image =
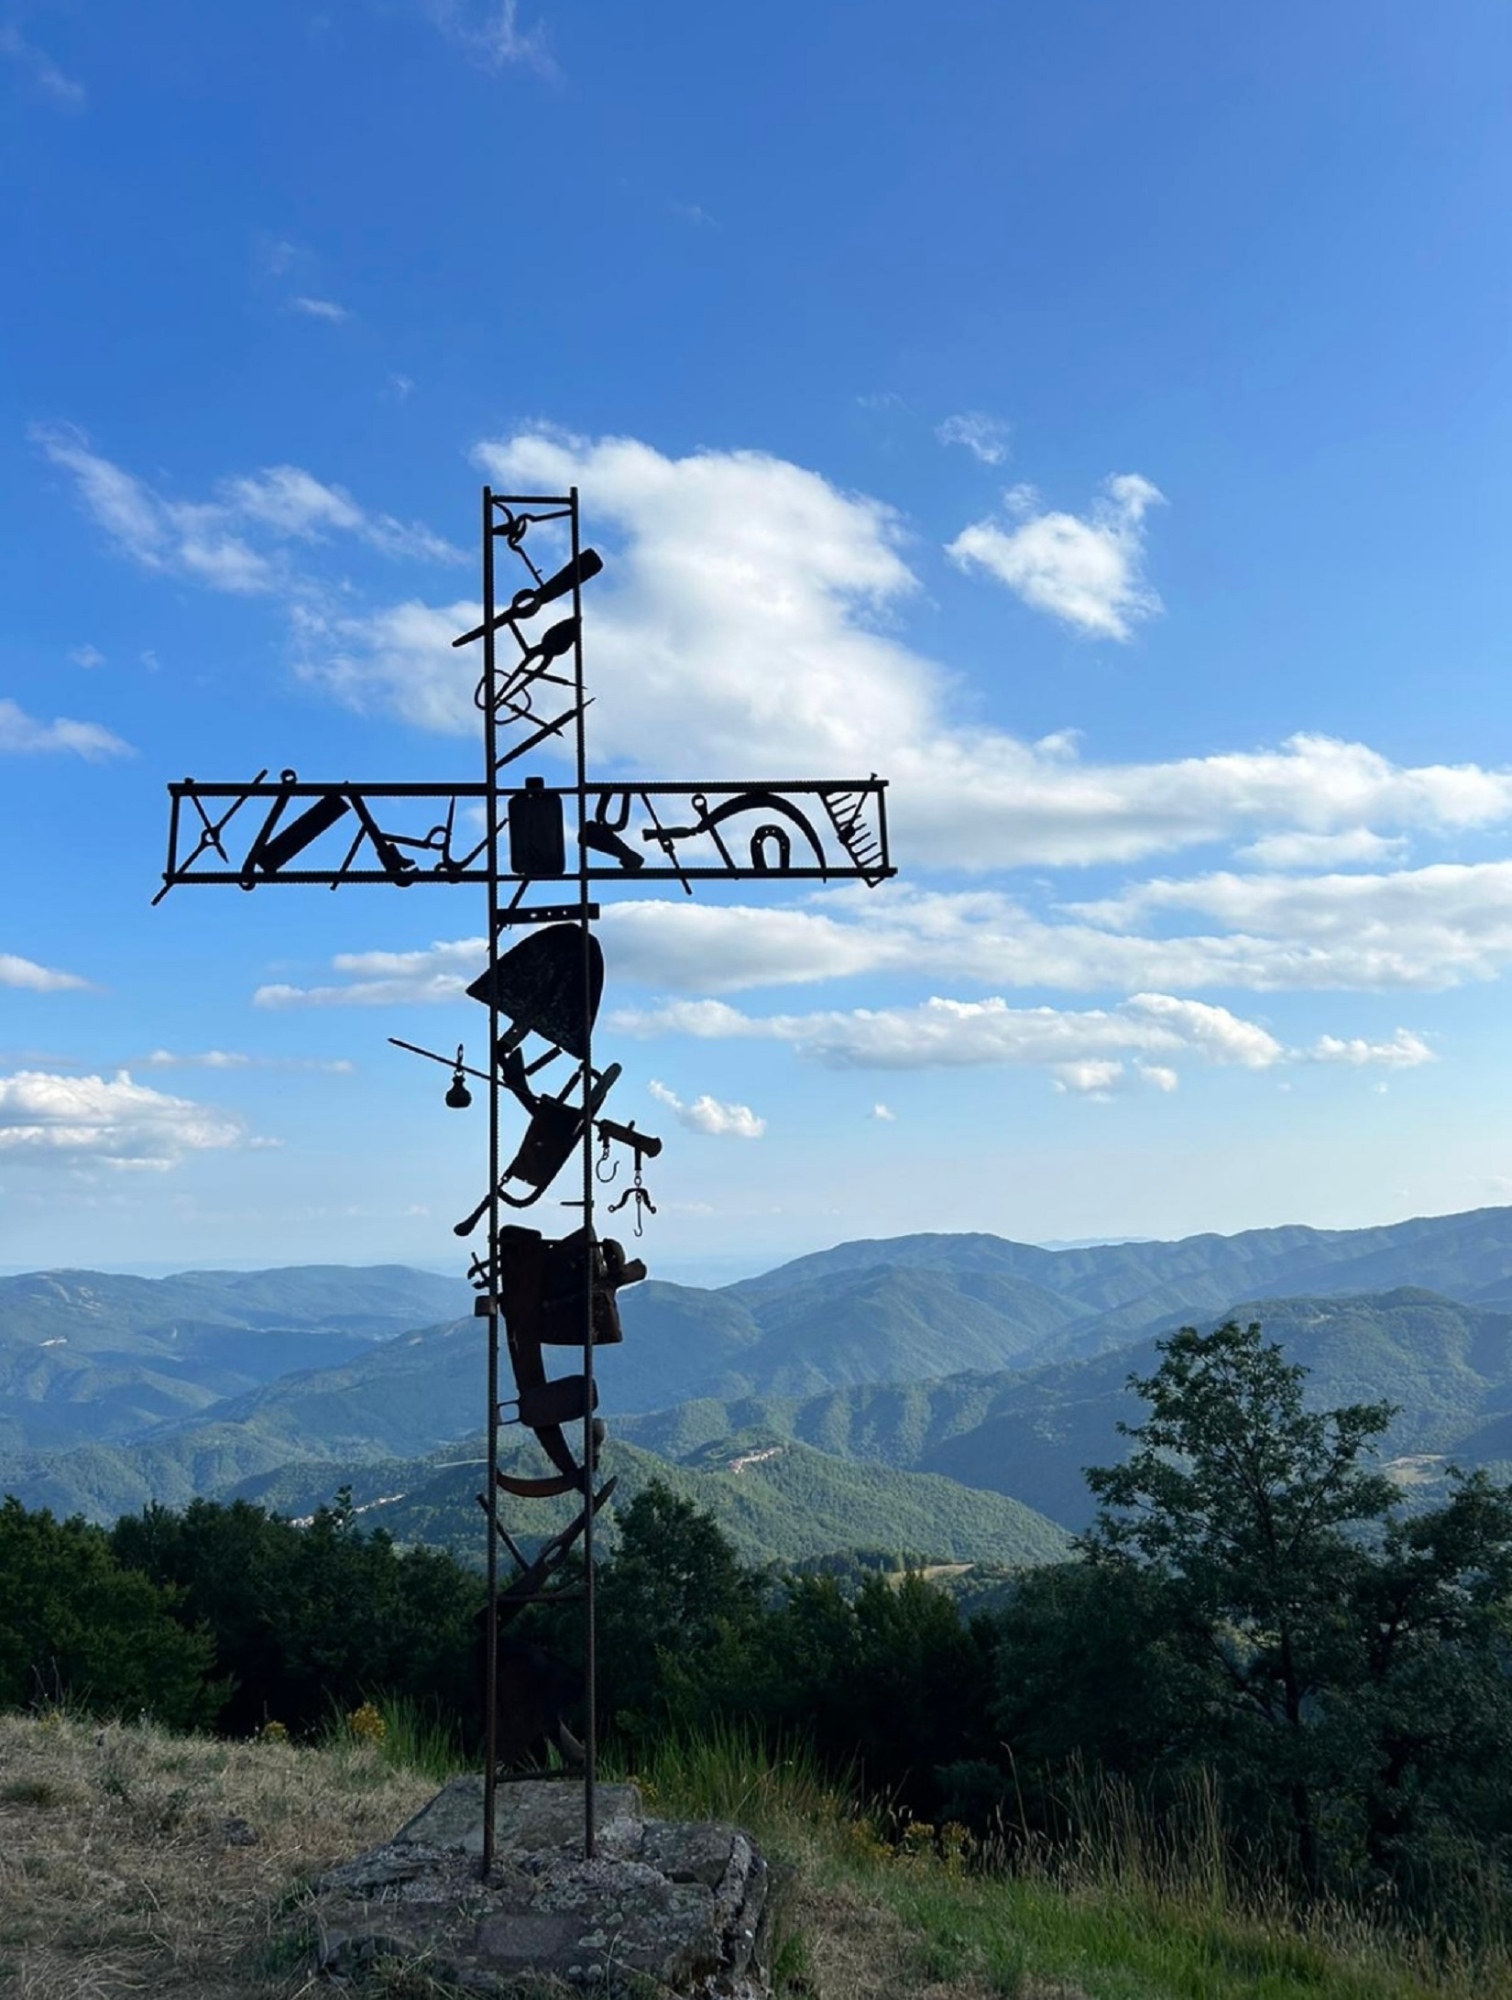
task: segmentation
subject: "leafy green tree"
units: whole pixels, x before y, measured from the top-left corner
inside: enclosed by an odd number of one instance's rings
[[[0,1708],[24,1707],[40,1698],[63,1699],[96,1715],[135,1717],[144,1713],[171,1727],[185,1729],[208,1724],[225,1690],[211,1683],[214,1640],[202,1627],[180,1623],[181,1595],[116,1562],[105,1532],[76,1517],[59,1523],[48,1510],[30,1512],[9,1496],[0,1507]]]
[[[1446,1505],[1408,1515],[1399,1489],[1368,1462],[1393,1413],[1385,1402],[1315,1412],[1304,1405],[1304,1374],[1253,1326],[1230,1323],[1205,1336],[1188,1327],[1160,1344],[1160,1367],[1132,1385],[1151,1407],[1147,1421],[1125,1430],[1135,1448],[1124,1465],[1088,1471],[1100,1513],[1083,1546],[1091,1561],[1059,1638],[1026,1637],[1023,1616],[1050,1585],[1030,1584],[1006,1622],[1000,1668],[1039,1689],[1038,1747],[1059,1750],[1070,1741],[1145,1775],[1205,1764],[1220,1771],[1236,1827],[1253,1843],[1277,1833],[1310,1887],[1389,1877],[1410,1895],[1447,1853],[1480,1869],[1512,1836],[1512,1792],[1498,1748],[1512,1727],[1507,1641],[1512,1633],[1512,1496],[1482,1476],[1460,1480]],[[1129,1663],[1120,1686],[1108,1651],[1107,1631],[1119,1630]],[[1080,1661],[1070,1640],[1080,1625],[1087,1643]]]
[[[696,1722],[722,1707],[721,1691],[740,1670],[736,1662],[759,1610],[759,1580],[740,1560],[713,1518],[654,1480],[617,1515],[618,1545],[599,1575],[597,1599],[601,1705],[626,1733],[643,1734],[670,1721]]]
[[[1124,1464],[1086,1473],[1100,1510],[1086,1545],[1095,1559],[1138,1558],[1167,1586],[1167,1601],[1189,1646],[1210,1666],[1224,1699],[1226,1734],[1246,1764],[1261,1749],[1269,1783],[1279,1781],[1288,1803],[1301,1871],[1311,1884],[1321,1879],[1316,1787],[1320,1773],[1317,1705],[1323,1689],[1339,1680],[1354,1644],[1353,1609],[1369,1559],[1358,1535],[1344,1531],[1384,1520],[1396,1504],[1396,1489],[1362,1462],[1395,1413],[1383,1402],[1310,1412],[1303,1402],[1304,1367],[1286,1362],[1278,1344],[1263,1342],[1260,1325],[1229,1322],[1209,1335],[1186,1327],[1159,1345],[1163,1360],[1154,1375],[1130,1383],[1152,1410],[1143,1425],[1120,1427],[1136,1447]]]
[[[397,1551],[387,1534],[363,1534],[351,1507],[340,1497],[300,1528],[242,1500],[226,1505],[197,1499],[180,1515],[157,1507],[118,1522],[110,1535],[119,1560],[180,1593],[183,1616],[213,1633],[218,1668],[233,1684],[216,1720],[227,1733],[244,1734],[273,1718],[298,1731],[319,1728],[335,1708],[350,1709],[373,1692],[400,1694],[469,1717],[477,1706],[473,1682],[474,1620],[483,1600],[482,1582],[442,1550]]]

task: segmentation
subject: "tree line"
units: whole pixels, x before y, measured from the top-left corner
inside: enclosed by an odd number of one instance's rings
[[[867,1563],[781,1576],[742,1564],[712,1519],[657,1485],[623,1508],[598,1587],[601,1728],[631,1766],[663,1736],[736,1723],[778,1745],[806,1744],[836,1776],[920,1820],[959,1822],[1009,1843],[1072,1830],[1088,1773],[1120,1781],[1152,1816],[1173,1813],[1198,1779],[1220,1798],[1225,1834],[1238,1853],[1311,1893],[1366,1894],[1388,1883],[1403,1904],[1444,1907],[1446,1883],[1475,1883],[1483,1907],[1512,1868],[1512,1494],[1482,1476],[1454,1477],[1440,1505],[1413,1509],[1372,1459],[1393,1412],[1380,1402],[1315,1413],[1304,1406],[1303,1373],[1252,1325],[1182,1330],[1161,1344],[1159,1366],[1133,1386],[1149,1407],[1122,1465],[1089,1471],[1098,1517],[1072,1562],[1023,1573],[1003,1606],[968,1618],[923,1578]],[[387,1694],[457,1718],[469,1750],[481,1736],[476,1670],[483,1583],[451,1555],[364,1531],[345,1494],[300,1527],[244,1502],[149,1510],[105,1529],[5,1502],[0,1509],[0,1707],[65,1698],[87,1709],[245,1735],[273,1721],[310,1735],[365,1699]],[[579,1606],[531,1610],[511,1631],[577,1658]]]

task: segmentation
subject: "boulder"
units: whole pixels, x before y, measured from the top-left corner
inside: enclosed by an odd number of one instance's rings
[[[483,1782],[481,1776],[454,1779],[389,1841],[328,1872],[314,1887],[319,1970],[334,1981],[358,1980],[381,1958],[422,1966],[438,1982],[487,1997],[593,1993],[596,2000],[642,2000],[674,1994],[692,2000],[769,2000],[768,1868],[749,1836],[733,1825],[646,1820],[635,1786],[598,1785],[596,1858],[583,1857],[583,1788],[579,1779],[510,1781],[497,1786],[494,1867],[487,1883],[479,1879],[483,1831]]]

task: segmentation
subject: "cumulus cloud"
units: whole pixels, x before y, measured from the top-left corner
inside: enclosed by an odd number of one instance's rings
[[[68,1076],[25,1070],[0,1078],[0,1158],[9,1155],[65,1164],[97,1165],[113,1169],[167,1170],[192,1153],[235,1146],[246,1136],[241,1122],[228,1114],[136,1084],[124,1069],[110,1079],[99,1076]]]
[[[648,1009],[619,1009],[609,1019],[614,1030],[643,1038],[674,1032],[699,1039],[750,1038],[783,1041],[804,1055],[834,1068],[947,1068],[1019,1063],[1059,1066],[1116,1058],[1120,1053],[1184,1053],[1214,1063],[1263,1069],[1285,1059],[1285,1049],[1262,1027],[1220,1007],[1158,994],[1140,994],[1111,1009],[1012,1008],[1000,996],[972,1002],[937,996],[915,1006],[756,1017],[717,1000],[673,1001]]]
[[[1145,914],[1128,896],[1040,917],[998,891],[930,892],[897,881],[876,892],[833,888],[788,907],[637,899],[605,904],[600,924],[617,981],[682,995],[717,995],[882,974],[963,982],[987,988],[1192,992],[1219,987],[1256,991],[1435,990],[1493,976],[1512,963],[1512,864],[1485,864],[1480,869],[1437,871],[1425,887],[1410,875],[1337,879],[1366,886],[1346,896],[1341,909],[1317,883],[1278,878],[1294,894],[1248,905],[1236,913],[1236,927],[1149,935],[1137,928]],[[484,939],[438,942],[422,951],[346,953],[331,962],[337,982],[263,987],[255,997],[262,1007],[449,1003],[459,998],[487,958]]]
[[[654,1100],[671,1110],[681,1124],[687,1129],[707,1136],[759,1139],[766,1131],[766,1121],[747,1106],[735,1103],[724,1103],[704,1093],[691,1103],[685,1103],[669,1088],[653,1078],[648,1087],[648,1092]]]
[[[1006,422],[981,412],[965,412],[947,417],[936,429],[936,437],[942,444],[963,446],[982,463],[994,466],[1002,464],[1009,456],[1010,428]]]
[[[1059,511],[1041,511],[1035,489],[1023,485],[1004,495],[1008,524],[989,518],[966,527],[946,551],[963,569],[979,568],[1003,583],[1025,602],[1086,634],[1125,641],[1136,625],[1161,611],[1160,599],[1143,579],[1144,516],[1164,498],[1150,481],[1133,473],[1109,477],[1085,518]]]
[[[1263,1026],[1218,1006],[1159,993],[1143,993],[1108,1008],[1073,1010],[1050,1007],[1014,1008],[999,996],[976,1002],[936,997],[916,1006],[753,1016],[719,1000],[673,1000],[651,1008],[617,1010],[608,1019],[611,1029],[643,1039],[672,1033],[706,1040],[740,1038],[784,1042],[801,1055],[831,1068],[904,1069],[1024,1065],[1040,1067],[1068,1091],[1107,1091],[1133,1076],[1168,1092],[1180,1081],[1167,1058],[1259,1071],[1296,1061],[1323,1060],[1400,1069],[1430,1058],[1420,1038],[1400,1029],[1390,1043],[1344,1042],[1325,1037],[1310,1050],[1289,1050]]]
[[[1275,746],[1146,763],[1102,763],[1079,755],[1073,731],[1028,744],[998,729],[959,726],[949,714],[949,676],[895,636],[894,620],[918,593],[897,515],[870,498],[841,492],[813,472],[763,453],[702,451],[674,460],[631,438],[588,441],[534,430],[478,447],[477,460],[499,486],[545,491],[576,484],[593,497],[589,533],[607,546],[607,571],[591,585],[595,744],[605,760],[658,773],[673,739],[712,776],[745,776],[754,768],[886,771],[896,850],[903,864],[980,868],[1134,861],[1161,852],[1277,831],[1330,836],[1361,829],[1452,831],[1512,817],[1512,774],[1467,765],[1401,768],[1365,745],[1300,733]],[[355,706],[386,708],[424,727],[471,735],[476,664],[449,643],[479,617],[475,603],[435,607],[412,599],[310,635],[306,671]]]
[[[873,1106],[869,1115],[874,1121],[885,1122],[896,1122],[896,1114],[885,1103],[877,1102]]]
[[[1283,832],[1264,836],[1239,850],[1239,857],[1269,870],[1313,870],[1399,859],[1408,844],[1404,838],[1386,838],[1361,827],[1338,833]]]
[[[54,752],[69,752],[92,762],[103,761],[113,757],[135,755],[132,747],[101,725],[61,717],[45,723],[28,716],[14,701],[0,698],[0,754],[40,754]]]
[[[71,650],[69,656],[71,662],[87,670],[95,669],[105,664],[106,656],[92,644],[86,643]]]
[[[595,754],[607,764],[662,775],[669,740],[711,777],[747,777],[752,769],[887,773],[895,855],[907,870],[1123,863],[1206,843],[1285,838],[1300,866],[1327,865],[1328,849],[1295,842],[1344,840],[1333,859],[1369,860],[1372,840],[1490,826],[1512,817],[1512,773],[1472,765],[1400,767],[1363,744],[1300,733],[1278,745],[1147,763],[1100,762],[1079,753],[1074,730],[1029,742],[951,717],[949,676],[897,637],[896,617],[919,594],[898,516],[870,497],[841,492],[817,474],[763,453],[704,451],[674,460],[633,439],[585,440],[534,430],[478,447],[477,461],[500,487],[542,491],[578,484],[591,497],[590,536],[606,548],[607,569],[590,587]],[[425,554],[437,545],[427,531],[367,515],[344,493],[290,467],[224,483],[212,504],[182,513],[83,445],[76,433],[51,433],[51,451],[74,472],[91,512],[138,561],[224,589],[286,586],[287,570],[250,545],[255,534],[281,556],[326,534],[358,534],[393,553]],[[477,660],[450,640],[479,621],[477,603],[410,600],[368,609],[328,591],[303,593],[290,603],[301,672],[356,708],[386,711],[427,729],[472,737]]]
[[[1111,1059],[1084,1059],[1051,1065],[1052,1086],[1058,1091],[1088,1096],[1099,1099],[1107,1099],[1114,1087],[1123,1081],[1125,1074],[1124,1066],[1120,1061]]]
[[[1413,1068],[1437,1060],[1434,1052],[1420,1036],[1404,1029],[1398,1029],[1390,1041],[1373,1043],[1363,1038],[1342,1039],[1329,1035],[1320,1036],[1308,1052],[1314,1061],[1345,1064],[1354,1067],[1375,1066],[1397,1069]]]
[[[1130,929],[1173,912],[1194,912],[1246,938],[1280,940],[1299,963],[1329,968],[1329,979],[1292,982],[1430,990],[1494,976],[1512,962],[1512,861],[1438,865],[1383,874],[1328,875],[1308,878],[1223,872],[1187,879],[1160,878],[1132,886],[1116,896],[1070,907],[1093,925]]]
[[[466,560],[462,553],[424,527],[365,512],[343,489],[323,484],[299,467],[279,466],[222,481],[209,501],[185,501],[168,498],[91,448],[87,435],[71,425],[35,426],[32,435],[48,460],[73,476],[83,506],[121,551],[146,569],[183,577],[215,590],[248,595],[295,591],[299,580],[283,557],[287,543],[319,541],[334,531],[347,533],[387,555],[430,561]]]
[[[90,982],[80,976],[45,967],[14,954],[0,953],[0,986],[43,993],[70,990],[89,990]]]
[[[476,938],[438,943],[425,950],[405,952],[377,952],[337,954],[332,961],[333,970],[347,978],[347,984],[304,987],[283,983],[262,986],[252,995],[255,1006],[272,1009],[300,1006],[427,1004],[450,1002],[464,997],[467,985],[477,978],[487,962],[487,940]]]
[[[14,25],[0,26],[0,60],[9,61],[26,74],[39,92],[63,109],[82,110],[87,100],[87,94],[83,85],[69,76],[40,48],[26,40]]]

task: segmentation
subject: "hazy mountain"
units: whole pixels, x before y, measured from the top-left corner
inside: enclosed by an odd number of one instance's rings
[[[1025,1372],[972,1373],[904,1384],[851,1386],[808,1398],[700,1399],[667,1411],[621,1420],[628,1439],[676,1459],[695,1455],[707,1441],[757,1433],[790,1436],[831,1452],[929,1472],[1011,1495],[1072,1529],[1087,1525],[1092,1513],[1081,1469],[1118,1461],[1126,1448],[1117,1422],[1138,1422],[1142,1406],[1126,1387],[1129,1374],[1150,1374],[1158,1361],[1153,1332],[1146,1340],[1081,1361],[1053,1363]],[[1400,1406],[1383,1444],[1386,1457],[1426,1456],[1504,1472],[1512,1454],[1512,1312],[1467,1306],[1427,1291],[1402,1287],[1387,1293],[1339,1298],[1267,1299],[1239,1303],[1221,1316],[1258,1321],[1290,1358],[1309,1368],[1307,1395],[1313,1406],[1384,1400]]]
[[[844,1244],[714,1292],[650,1281],[623,1295],[624,1344],[598,1353],[603,1408],[618,1435],[681,1463],[706,1447],[764,1431],[842,1458],[934,1473],[1017,1497],[1064,1522],[1086,1518],[1080,1467],[1117,1453],[1116,1418],[1135,1414],[1121,1386],[1130,1369],[1152,1366],[1151,1338],[1178,1323],[1254,1315],[1315,1373],[1314,1394],[1326,1402],[1388,1396],[1403,1404],[1391,1448],[1497,1464],[1512,1455],[1512,1208],[1354,1231],[1274,1229],[1223,1237],[1043,1249],[984,1235],[926,1235]],[[413,1461],[478,1425],[484,1333],[463,1283],[409,1270],[318,1267],[255,1273],[190,1273],[159,1281],[62,1271],[0,1281],[0,1483],[27,1498],[104,1517],[156,1497],[170,1503],[276,1476],[280,1468]]]
[[[162,1422],[206,1412],[233,1396],[297,1370],[329,1366],[403,1330],[466,1309],[470,1294],[463,1282],[399,1266],[358,1269],[316,1266],[257,1272],[188,1273],[157,1280],[80,1271],[57,1271],[0,1279],[0,1453],[138,1438]]]
[[[1359,1230],[1323,1231],[1299,1225],[1243,1232],[1234,1236],[1200,1235],[1172,1242],[1142,1241],[1049,1250],[987,1235],[921,1235],[841,1244],[727,1288],[723,1296],[740,1301],[760,1319],[776,1296],[824,1280],[880,1268],[999,1276],[1026,1282],[1076,1306],[1067,1326],[1047,1335],[1040,1353],[1090,1353],[1169,1320],[1223,1312],[1236,1301],[1266,1297],[1326,1296],[1415,1286],[1470,1304],[1512,1303],[1512,1208],[1498,1207]]]

